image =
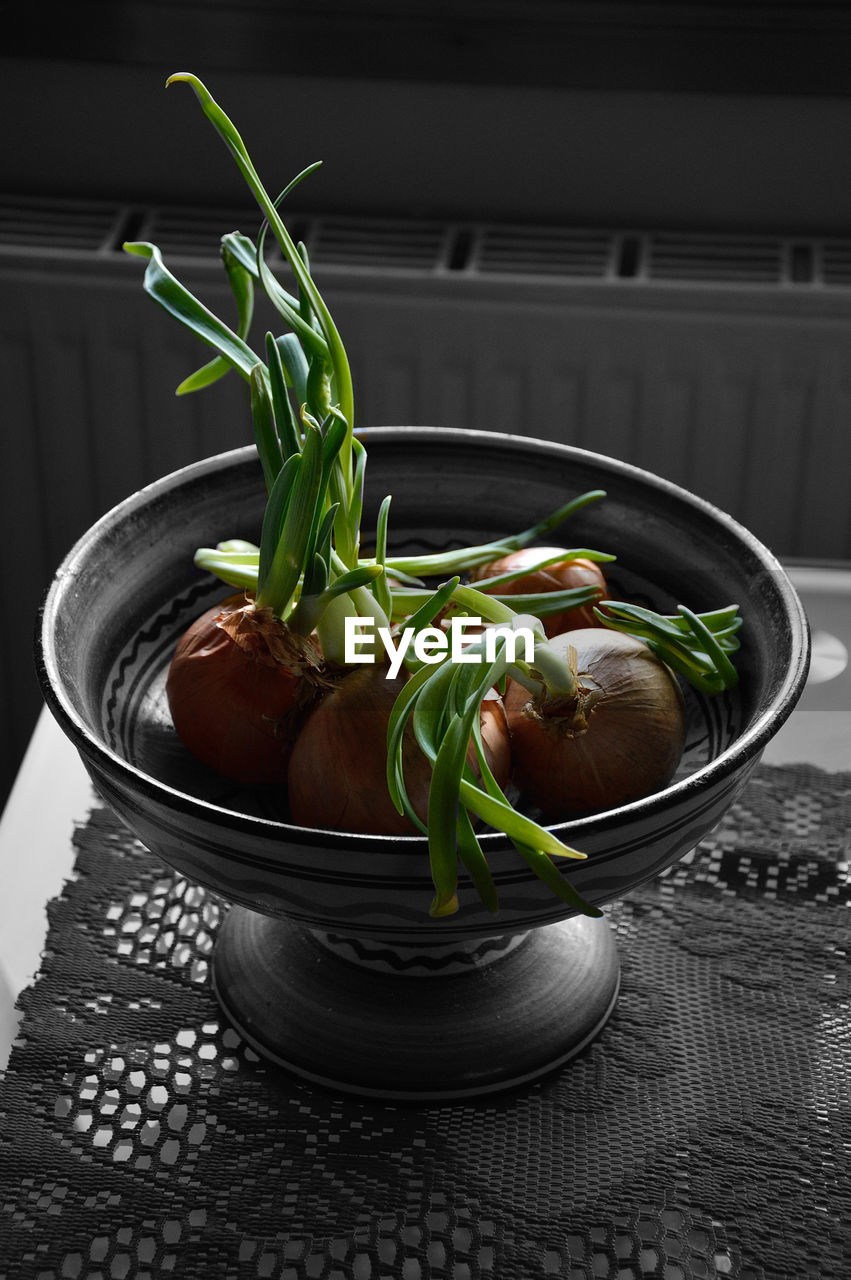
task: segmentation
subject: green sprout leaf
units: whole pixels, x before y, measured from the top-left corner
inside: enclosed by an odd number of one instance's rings
[[[644,640],[654,653],[702,693],[717,694],[734,687],[738,680],[738,673],[727,655],[740,647],[737,633],[742,624],[736,605],[702,614],[696,614],[683,605],[678,606],[678,615],[661,615],[643,607],[627,603],[607,601],[593,610],[601,624]]]
[[[259,361],[251,375],[250,384],[250,399],[256,449],[260,460],[267,491],[271,492],[284,461],[277,429],[267,370]]]
[[[238,319],[237,336],[244,340],[248,337],[254,313],[254,291],[252,274],[245,266],[241,250],[251,242],[237,232],[232,232],[222,237],[221,248],[222,259],[237,306]],[[178,396],[197,391],[213,384],[230,371],[233,365],[222,356],[217,356],[181,382],[175,391]]]
[[[428,576],[459,572],[485,564],[529,545],[546,535],[585,506],[605,496],[605,490],[591,490],[571,500],[534,525],[509,537],[445,552],[429,553],[417,556],[390,557],[387,564],[388,572],[402,572],[419,576]],[[602,553],[585,553],[585,558],[613,560],[613,556]]]
[[[144,278],[144,287],[147,293],[169,313],[192,331],[201,341],[218,350],[225,360],[248,382],[259,357],[239,336],[210,311],[187,289],[176,278],[165,265],[159,247],[147,242],[124,242],[125,252],[150,259]]]
[[[269,499],[261,544],[261,572],[257,601],[258,607],[269,607],[281,617],[285,616],[298,586],[315,521],[322,480],[322,436],[317,428],[307,424],[303,452],[290,458],[281,471]],[[268,561],[264,559],[264,544],[269,548]]]
[[[264,214],[301,289],[308,300],[327,344],[334,371],[341,412],[351,427],[354,421],[354,411],[351,376],[345,351],[332,317],[321,295],[315,285],[272,200],[259,177],[243,141],[234,125],[200,80],[191,73],[178,73],[169,77],[165,84],[184,82],[192,87],[204,113],[221,136]]]

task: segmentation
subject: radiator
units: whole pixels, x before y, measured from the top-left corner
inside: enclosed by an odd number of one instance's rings
[[[851,318],[851,239],[522,224],[450,223],[335,214],[298,215],[289,230],[308,244],[315,273],[346,341],[353,370],[360,423],[465,426],[549,438],[623,458],[684,485],[735,515],[783,557],[851,559],[849,322]],[[142,262],[121,252],[124,239],[149,239],[159,244],[173,271],[227,319],[233,308],[217,255],[220,235],[234,229],[256,234],[257,210],[151,207],[8,196],[0,198],[0,375],[4,394],[3,463],[0,472],[3,596],[7,619],[0,649],[0,687],[8,713],[1,775],[8,783],[40,705],[31,660],[32,618],[50,575],[75,538],[114,502],[170,469],[252,439],[244,386],[235,374],[197,396],[176,399],[172,390],[210,355],[141,291]],[[258,340],[278,319],[260,310],[255,331]]]

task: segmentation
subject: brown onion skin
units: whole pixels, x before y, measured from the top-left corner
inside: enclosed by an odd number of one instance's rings
[[[208,610],[189,627],[178,642],[167,676],[166,691],[173,722],[181,742],[205,765],[232,780],[245,785],[284,784],[292,746],[307,713],[321,692],[321,657],[311,641],[292,635],[269,610],[256,611],[251,600],[240,592]]]
[[[600,565],[587,559],[578,558],[554,562],[492,590],[501,595],[514,595],[560,591],[587,586],[597,586],[600,590],[599,600],[609,599],[606,581]],[[525,547],[471,571],[472,582],[516,570],[535,563],[559,551],[558,547]],[[593,604],[587,604],[542,618],[546,636],[553,637],[579,627],[600,627],[593,611]]]
[[[574,707],[536,702],[530,692],[511,680],[504,700],[511,736],[514,779],[523,799],[538,807],[550,822],[612,808],[646,796],[670,783],[681,758],[685,739],[685,712],[681,690],[673,673],[642,641],[607,628],[583,628],[555,637],[550,644],[566,658],[572,646],[576,653],[579,697]]]
[[[367,834],[386,835],[419,834],[411,820],[397,811],[388,792],[386,778],[386,738],[390,713],[407,677],[388,678],[383,664],[368,664],[348,673],[312,712],[293,748],[288,774],[290,817],[298,825]],[[510,776],[511,762],[508,729],[501,699],[493,698],[482,702],[480,721],[486,757],[496,780],[505,786]],[[403,765],[406,790],[418,816],[426,822],[431,769],[408,724],[403,741]],[[475,769],[472,744],[467,758]]]

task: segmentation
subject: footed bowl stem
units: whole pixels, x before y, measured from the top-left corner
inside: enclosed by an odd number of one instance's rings
[[[262,1057],[306,1079],[337,1091],[397,1101],[438,1101],[493,1093],[529,1083],[573,1058],[599,1033],[617,1003],[619,963],[613,934],[606,920],[578,916],[525,933],[406,947],[380,941],[310,930],[234,905],[221,928],[213,957],[213,983],[219,1003],[231,1024]]]

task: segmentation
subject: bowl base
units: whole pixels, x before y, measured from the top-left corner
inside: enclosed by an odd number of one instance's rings
[[[606,920],[576,917],[512,937],[413,949],[325,935],[234,905],[222,926],[213,956],[213,986],[226,1018],[259,1055],[296,1074],[333,1090],[396,1101],[439,1101],[493,1093],[529,1083],[578,1054],[599,1033],[615,1006],[619,983],[619,963],[614,938]]]

